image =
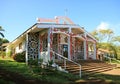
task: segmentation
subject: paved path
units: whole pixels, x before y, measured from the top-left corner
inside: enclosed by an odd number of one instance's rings
[[[115,69],[108,71],[102,73],[106,74],[115,75],[120,75],[120,64],[117,64],[117,69]]]
[[[110,71],[102,72],[105,74],[116,75],[120,75],[120,69],[114,69]]]

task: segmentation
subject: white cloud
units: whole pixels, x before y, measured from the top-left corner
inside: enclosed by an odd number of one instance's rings
[[[101,22],[96,28],[99,32],[100,29],[112,29],[113,30],[115,35],[120,35],[120,23],[118,23],[114,24],[105,22]]]
[[[97,30],[104,29],[108,29],[110,26],[111,25],[106,22],[102,22],[97,26]]]

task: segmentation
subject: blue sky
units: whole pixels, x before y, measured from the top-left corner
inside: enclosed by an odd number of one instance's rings
[[[120,0],[0,0],[0,24],[5,30],[5,32],[2,32],[5,34],[5,38],[6,38],[10,41],[14,40],[17,37],[27,29],[33,25],[35,22],[36,24],[36,19],[37,17],[48,18],[54,18],[54,16],[64,16],[65,14],[65,9],[67,9],[67,15],[74,23],[78,24],[83,27],[89,32],[99,28],[109,28],[113,29],[116,35],[120,35]]]

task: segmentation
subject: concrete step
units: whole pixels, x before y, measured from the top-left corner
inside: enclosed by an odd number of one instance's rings
[[[115,65],[107,64],[107,63],[96,60],[87,60],[83,61],[84,60],[80,61],[77,61],[77,63],[81,64],[82,68],[81,68],[83,73],[86,75],[95,73],[99,73],[111,70],[115,67]],[[66,62],[66,70],[70,73],[78,75],[80,71],[80,67],[79,66],[75,64],[70,62]],[[58,65],[62,67],[63,69],[64,67],[64,63],[58,63]]]

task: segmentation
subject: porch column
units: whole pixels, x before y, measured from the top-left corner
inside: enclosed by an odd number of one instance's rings
[[[41,36],[39,32],[39,36],[38,41],[39,39],[38,44],[38,59],[40,59],[41,53]]]
[[[68,59],[72,60],[71,59],[71,27],[69,27],[68,30],[69,34],[68,39]]]
[[[84,33],[85,38],[84,43],[84,60],[88,59],[87,58],[87,44],[86,40],[87,42],[86,37],[86,33]]]
[[[84,40],[84,59],[86,60],[87,59],[86,50],[86,40]]]
[[[26,35],[26,52],[25,59],[27,66],[28,64],[28,32]]]
[[[50,36],[50,32],[51,28],[49,28],[48,31],[48,52],[47,59],[50,60],[50,45],[51,41]]]
[[[96,43],[93,44],[94,50],[94,57],[92,58],[96,59]]]

